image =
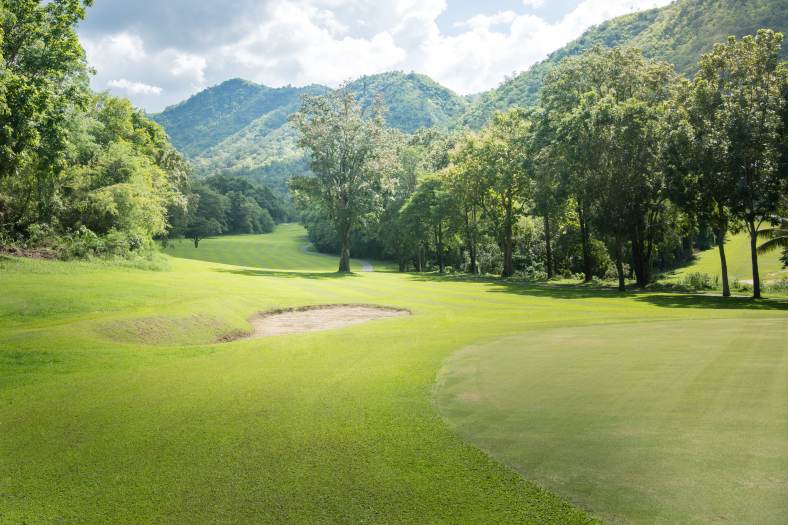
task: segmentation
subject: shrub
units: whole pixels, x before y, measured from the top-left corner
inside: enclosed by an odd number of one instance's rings
[[[695,290],[702,290],[715,289],[719,287],[720,281],[718,275],[711,276],[705,273],[697,272],[692,272],[683,276],[680,282],[681,285],[687,288]]]

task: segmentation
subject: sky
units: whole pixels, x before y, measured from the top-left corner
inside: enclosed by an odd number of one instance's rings
[[[97,0],[78,29],[89,62],[96,72],[92,88],[130,98],[135,105],[155,113],[206,88],[232,78],[242,78],[273,87],[318,83],[334,87],[359,76],[394,70],[423,73],[460,94],[477,93],[494,88],[507,78],[523,71],[583,33],[589,27],[622,14],[667,5],[671,0],[312,0]]]

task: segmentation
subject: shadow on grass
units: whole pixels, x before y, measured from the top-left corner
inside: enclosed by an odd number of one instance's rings
[[[356,277],[356,273],[322,272],[296,271],[278,270],[248,269],[234,269],[214,268],[213,271],[221,273],[225,273],[253,277],[267,277],[290,278],[317,279],[335,279]]]
[[[595,284],[509,281],[496,278],[460,275],[410,274],[411,278],[416,281],[436,283],[443,282],[463,282],[487,284],[490,292],[569,300],[579,299],[632,298],[636,301],[649,303],[655,306],[670,308],[695,308],[761,310],[788,310],[788,298],[766,299],[755,300],[747,297],[735,297],[725,298],[718,296],[689,292],[655,285],[646,289],[638,289],[628,288],[626,292],[620,292],[614,287]]]
[[[645,302],[657,306],[671,308],[701,308],[724,309],[771,310],[788,310],[788,299],[778,298],[754,299],[747,297],[733,297],[725,298],[718,296],[695,294],[681,294],[677,293],[667,294],[658,294],[646,295],[636,298],[637,301]]]

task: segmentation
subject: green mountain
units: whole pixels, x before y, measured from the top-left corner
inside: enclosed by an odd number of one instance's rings
[[[174,145],[191,159],[199,176],[222,173],[251,177],[283,191],[287,179],[308,169],[304,154],[297,146],[295,132],[288,122],[289,116],[298,110],[301,95],[325,93],[329,88],[317,85],[300,88],[271,88],[239,79],[234,79],[200,92],[187,100],[151,117],[166,129]],[[377,95],[382,95],[388,110],[386,116],[389,125],[406,132],[412,132],[423,127],[447,127],[462,117],[468,107],[468,101],[423,75],[390,72],[363,77],[349,84],[348,89],[355,93],[363,106],[370,106]]]
[[[548,58],[492,90],[481,95],[462,119],[463,124],[476,129],[488,122],[493,113],[515,105],[527,106],[536,104],[546,74],[566,57],[575,55],[598,44],[608,47],[623,45],[641,48],[648,57],[667,61],[675,65],[679,71],[689,76],[694,73],[699,56],[711,50],[714,43],[721,42],[731,35],[739,37],[754,33],[761,28],[769,28],[784,32],[788,31],[788,0],[678,0],[670,5],[619,17],[605,22],[586,31],[581,37],[551,54]],[[783,56],[788,56],[788,44],[783,49]]]
[[[371,105],[377,95],[382,95],[387,109],[386,119],[389,126],[410,133],[422,128],[447,128],[465,113],[469,106],[467,100],[434,81],[429,76],[413,73],[389,72],[380,74],[362,77],[348,84],[347,88],[357,96],[363,107]]]
[[[479,128],[489,121],[493,113],[515,105],[526,106],[537,103],[544,76],[562,60],[599,44],[609,47],[623,45],[641,47],[648,56],[672,62],[684,74],[692,76],[699,56],[730,35],[743,36],[764,27],[788,32],[788,0],[679,0],[665,7],[622,16],[593,27],[576,40],[551,54],[547,59],[490,91],[463,98],[423,74],[392,72],[361,77],[346,86],[359,97],[363,106],[369,106],[380,93],[389,111],[385,117],[390,126],[409,133],[424,127],[454,128],[460,126]],[[271,88],[236,78],[206,90],[152,117],[168,131],[173,144],[190,158],[200,175],[223,173],[251,177],[280,190],[286,190],[286,180],[309,169],[304,154],[297,146],[295,133],[287,118],[298,109],[301,95],[325,93],[329,88],[322,86]],[[788,44],[782,53],[788,57]]]

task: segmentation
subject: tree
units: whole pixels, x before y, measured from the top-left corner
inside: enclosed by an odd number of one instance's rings
[[[658,164],[661,141],[658,124],[663,119],[673,77],[672,65],[645,60],[640,50],[617,48],[610,50],[598,47],[563,64],[548,78],[543,99],[546,105],[548,133],[553,136],[552,145],[567,166],[566,188],[577,199],[587,280],[590,272],[589,224],[593,223],[600,232],[612,238],[613,250],[619,275],[619,287],[623,289],[623,243],[628,240],[631,246],[632,264],[639,286],[645,286],[650,280],[652,258],[664,224],[660,217],[665,197],[663,176]]]
[[[386,148],[388,134],[384,126],[382,102],[378,101],[367,119],[352,94],[343,89],[319,97],[309,96],[304,97],[300,111],[292,117],[292,121],[299,133],[299,144],[309,152],[311,157],[310,163],[314,176],[293,178],[291,188],[298,201],[319,207],[335,228],[340,242],[339,272],[350,272],[350,246],[351,232],[364,217],[382,208],[382,187],[385,183],[391,166],[391,148]]]
[[[535,182],[533,214],[543,217],[543,224],[545,248],[545,269],[548,279],[554,276],[555,268],[552,239],[556,221],[566,203],[565,189],[561,184],[561,160],[556,148],[551,142],[551,132],[545,113],[542,109],[535,117],[535,126],[532,146],[535,152],[534,171]]]
[[[525,214],[526,204],[533,194],[533,159],[530,147],[531,133],[531,122],[523,109],[513,109],[506,113],[497,114],[488,128],[484,130],[473,153],[478,156],[474,161],[481,176],[481,203],[486,215],[492,224],[504,257],[502,277],[510,277],[514,274],[513,255],[514,244],[513,239],[515,223]]]
[[[758,238],[764,242],[758,247],[758,255],[764,255],[778,249],[782,250],[781,261],[784,267],[788,266],[788,219],[782,217],[776,216],[771,218],[772,227],[759,229]]]
[[[428,176],[423,179],[416,190],[404,204],[401,213],[413,223],[421,225],[425,230],[430,232],[440,273],[445,273],[445,255],[447,238],[451,235],[457,216],[456,202],[446,181],[445,172]]]
[[[590,176],[597,166],[601,149],[588,119],[579,117],[577,112],[583,98],[595,90],[600,90],[608,80],[608,69],[605,64],[605,50],[600,45],[578,56],[567,58],[546,76],[540,99],[544,112],[541,122],[545,141],[550,142],[552,159],[562,166],[560,182],[565,192],[573,198],[576,208],[582,244],[584,281],[590,282],[593,277],[593,266],[590,225],[593,188]]]
[[[203,238],[224,233],[227,229],[227,216],[230,209],[230,202],[229,198],[215,191],[203,183],[196,183],[193,188],[193,192],[190,197],[188,222],[184,234],[193,240],[195,248],[198,248],[200,242]]]
[[[28,205],[34,204],[41,219],[48,221],[54,199],[55,181],[65,167],[64,163],[70,110],[75,105],[85,104],[89,100],[84,53],[74,30],[75,25],[84,18],[86,6],[91,5],[91,0],[54,0],[43,4],[38,0],[17,0],[0,4],[0,182],[11,177],[26,177],[33,182],[25,185],[24,194],[17,202],[23,204],[21,211],[12,218],[18,219],[26,214]],[[11,228],[19,229],[19,224],[11,223]]]
[[[755,37],[747,36],[739,40],[731,36],[726,43],[716,45],[712,52],[701,57],[697,82],[706,82],[708,91],[716,95],[716,114],[721,132],[718,153],[724,160],[724,174],[735,182],[726,203],[734,215],[742,220],[750,237],[751,258],[753,282],[753,297],[761,298],[757,245],[758,234],[761,228],[777,210],[780,198],[786,192],[786,176],[780,169],[783,153],[786,148],[784,122],[786,84],[788,84],[788,69],[780,66],[779,56],[783,35],[770,30],[760,30]]]
[[[670,199],[701,225],[710,227],[714,233],[720,258],[722,295],[728,297],[730,293],[725,244],[731,221],[729,198],[735,191],[736,181],[725,168],[723,126],[719,119],[722,94],[699,76],[693,83],[683,82],[677,89],[665,122],[665,141],[662,156],[662,163]]]

